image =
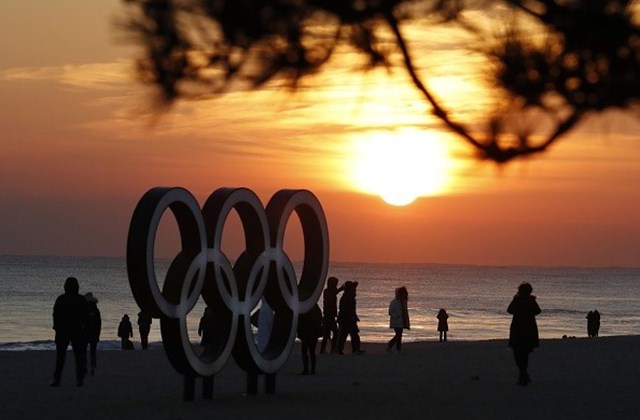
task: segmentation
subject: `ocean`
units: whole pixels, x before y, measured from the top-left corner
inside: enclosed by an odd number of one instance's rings
[[[449,340],[486,340],[507,338],[510,320],[506,309],[519,284],[525,281],[531,283],[543,313],[537,318],[541,338],[586,337],[586,314],[595,308],[602,314],[600,336],[640,335],[640,268],[622,268],[534,267],[412,264],[330,263],[329,275],[338,277],[341,285],[345,280],[358,281],[357,303],[362,341],[367,342],[385,342],[393,335],[388,326],[388,306],[396,287],[405,286],[409,289],[409,308],[412,329],[404,334],[404,341],[434,341],[438,339],[436,314],[441,307],[449,313]],[[130,316],[134,325],[139,311],[129,287],[125,258],[95,258],[20,256],[0,256],[0,350],[8,351],[53,349],[52,310],[56,297],[62,293],[65,277],[74,276],[79,280],[81,293],[92,292],[98,299],[103,322],[99,350],[119,349],[120,345],[116,332],[119,321],[125,313]],[[198,342],[197,325],[205,305],[201,300],[187,318],[192,340]],[[154,320],[150,337],[151,347],[162,346],[158,320]],[[161,260],[156,263],[156,272],[165,273],[170,261]],[[134,343],[139,349],[139,336],[134,327]]]

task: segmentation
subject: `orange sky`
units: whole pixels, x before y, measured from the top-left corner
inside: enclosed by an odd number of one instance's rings
[[[618,115],[594,119],[543,157],[501,168],[467,159],[470,150],[440,131],[435,123],[425,117],[427,106],[409,87],[383,72],[364,75],[348,73],[350,66],[340,66],[308,82],[307,87],[292,97],[274,88],[250,95],[235,93],[211,102],[180,104],[151,128],[143,113],[147,98],[145,88],[132,82],[129,74],[135,49],[118,43],[112,20],[121,10],[119,1],[64,0],[59,2],[7,0],[0,3],[0,55],[0,254],[94,255],[124,256],[128,223],[135,205],[144,192],[154,186],[184,186],[202,202],[216,187],[245,186],[255,190],[265,202],[279,188],[307,188],[316,193],[325,208],[330,230],[332,261],[346,261],[605,266],[640,266],[640,188],[640,152],[637,123],[629,116]],[[449,155],[446,190],[403,207],[391,206],[353,182],[352,171],[358,159],[358,145],[387,137],[395,142],[421,132],[428,141],[446,145]],[[469,64],[445,58],[435,79],[436,89],[469,102],[463,111],[469,116],[484,106],[473,79],[456,77],[453,68]]]

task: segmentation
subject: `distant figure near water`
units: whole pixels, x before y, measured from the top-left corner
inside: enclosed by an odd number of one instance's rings
[[[89,347],[90,359],[90,371],[91,375],[95,375],[95,370],[97,366],[97,344],[99,341],[101,330],[101,315],[97,305],[98,299],[94,297],[92,293],[88,292],[84,296],[87,302],[89,312],[85,331],[86,340]]]
[[[408,310],[408,292],[406,287],[400,287],[395,290],[395,298],[390,302],[388,311],[390,319],[390,326],[394,331],[395,335],[387,344],[387,351],[392,352],[394,345],[399,353],[402,348],[402,337],[404,329],[410,330],[410,322]]]
[[[133,337],[133,332],[132,325],[127,314],[124,314],[123,318],[119,324],[117,334],[121,339],[122,350],[133,350],[133,344],[130,340],[130,337]]]
[[[536,301],[536,297],[532,295],[532,286],[525,282],[520,285],[517,293],[508,307],[507,312],[513,315],[510,331],[509,344],[513,351],[515,360],[520,373],[517,385],[527,385],[531,380],[528,373],[528,361],[529,355],[535,348],[539,346],[539,335],[535,316],[542,312]]]
[[[587,329],[588,337],[592,338],[598,337],[600,325],[600,314],[597,309],[594,311],[590,311],[587,315]]]
[[[449,328],[448,325],[448,320],[449,316],[445,309],[441,308],[438,313],[436,317],[438,320],[438,324],[437,329],[439,333],[439,342],[447,342],[447,333]]]
[[[147,350],[148,346],[148,337],[150,333],[150,330],[152,322],[152,317],[142,311],[138,313],[138,318],[137,323],[139,331],[141,342],[141,346],[142,350]]]
[[[67,277],[64,286],[65,293],[56,298],[53,311],[53,328],[55,332],[56,356],[56,363],[51,386],[59,387],[68,347],[71,343],[74,355],[76,371],[76,383],[78,387],[83,386],[86,369],[86,339],[84,331],[87,321],[89,310],[85,297],[79,294],[79,283],[75,277]]]

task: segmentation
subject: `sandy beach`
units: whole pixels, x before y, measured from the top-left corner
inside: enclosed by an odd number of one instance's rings
[[[174,419],[229,418],[257,419],[398,418],[576,419],[637,419],[638,393],[640,389],[639,336],[614,337],[544,340],[530,358],[530,371],[533,382],[526,387],[516,386],[517,370],[505,340],[439,343],[435,342],[406,343],[401,354],[388,354],[383,344],[363,344],[366,354],[358,356],[319,355],[317,375],[300,376],[301,362],[297,347],[285,368],[278,375],[275,395],[264,395],[264,379],[260,377],[260,390],[257,396],[245,396],[245,375],[231,360],[215,380],[213,401],[200,399],[201,381],[196,383],[196,401],[182,401],[182,378],[173,369],[162,350],[136,351],[132,352],[106,351],[99,353],[97,375],[88,377],[83,388],[75,387],[73,361],[70,352],[60,388],[49,387],[55,355],[48,351],[0,352],[0,405],[3,419],[63,418]]]

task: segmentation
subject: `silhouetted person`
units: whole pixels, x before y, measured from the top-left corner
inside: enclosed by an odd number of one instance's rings
[[[271,332],[273,328],[274,319],[275,315],[273,310],[270,306],[264,297],[261,301],[261,305],[258,314],[258,321],[257,344],[258,350],[262,353],[266,348],[271,336]]]
[[[201,338],[201,345],[205,351],[210,348],[213,343],[213,338],[215,334],[215,322],[212,307],[207,306],[204,311],[203,315],[200,320],[198,330],[198,334]]]
[[[132,325],[127,314],[125,314],[119,324],[118,329],[118,335],[121,339],[122,350],[129,350],[133,349],[132,342],[131,344],[130,338],[133,337],[133,332]]]
[[[599,335],[600,321],[601,317],[599,312],[598,310],[594,310],[593,314],[594,330],[594,337],[598,337]]]
[[[593,311],[589,311],[586,317],[587,321],[587,330],[588,336],[589,338],[594,337],[595,337],[594,326],[594,313]]]
[[[101,315],[97,306],[98,300],[91,292],[84,294],[88,307],[88,316],[85,331],[85,336],[89,347],[90,359],[90,371],[91,375],[95,375],[95,370],[97,366],[97,344],[99,341],[101,330]]]
[[[449,315],[447,313],[445,309],[441,308],[437,314],[438,324],[437,329],[439,333],[439,342],[447,342],[448,323],[448,319]]]
[[[148,337],[150,333],[150,330],[152,322],[152,317],[143,311],[142,311],[138,313],[137,323],[138,327],[140,336],[142,350],[146,350],[148,347]]]
[[[390,319],[390,328],[394,329],[395,335],[388,343],[386,351],[391,352],[394,345],[399,353],[402,347],[402,337],[404,329],[410,329],[410,323],[408,311],[408,292],[405,286],[395,289],[395,297],[389,304],[388,312]]]
[[[344,291],[339,304],[339,312],[338,316],[339,330],[338,354],[343,354],[344,348],[346,342],[347,336],[350,336],[352,350],[352,354],[359,355],[365,353],[360,348],[361,343],[359,333],[359,329],[357,323],[359,320],[356,309],[356,290],[358,283],[356,282],[347,281],[344,285]]]
[[[84,333],[84,329],[87,321],[88,313],[88,307],[86,299],[79,292],[79,287],[78,280],[74,277],[68,277],[65,282],[64,287],[65,293],[61,295],[56,299],[53,310],[53,328],[55,332],[56,354],[56,363],[51,386],[60,386],[61,376],[64,367],[67,349],[70,343],[73,350],[76,368],[76,386],[82,386],[84,382],[84,378],[86,371],[86,339]]]
[[[342,287],[338,288],[338,279],[335,277],[329,277],[327,281],[327,286],[323,293],[323,332],[320,353],[324,354],[326,350],[326,345],[330,340],[331,350],[332,353],[336,352],[338,343],[338,332],[337,317],[338,313],[337,304],[337,294],[344,289]]]
[[[206,307],[199,323],[198,330],[198,334],[201,338],[201,345],[203,349],[202,355],[209,357],[213,357],[226,346],[231,331],[232,317],[232,312],[228,310],[223,303],[218,305],[211,305]],[[254,314],[256,325],[259,314]]]
[[[535,348],[539,346],[539,338],[537,325],[535,316],[542,312],[536,301],[535,296],[531,295],[532,291],[532,286],[525,282],[520,285],[517,293],[508,307],[507,312],[513,315],[510,331],[509,345],[513,351],[515,360],[520,372],[517,385],[527,385],[531,380],[528,373],[528,359],[529,355]]]
[[[297,332],[298,337],[301,341],[301,348],[303,367],[302,375],[312,374],[316,374],[316,350],[318,338],[322,336],[322,320],[323,315],[317,303],[311,310],[301,315],[300,314]]]

